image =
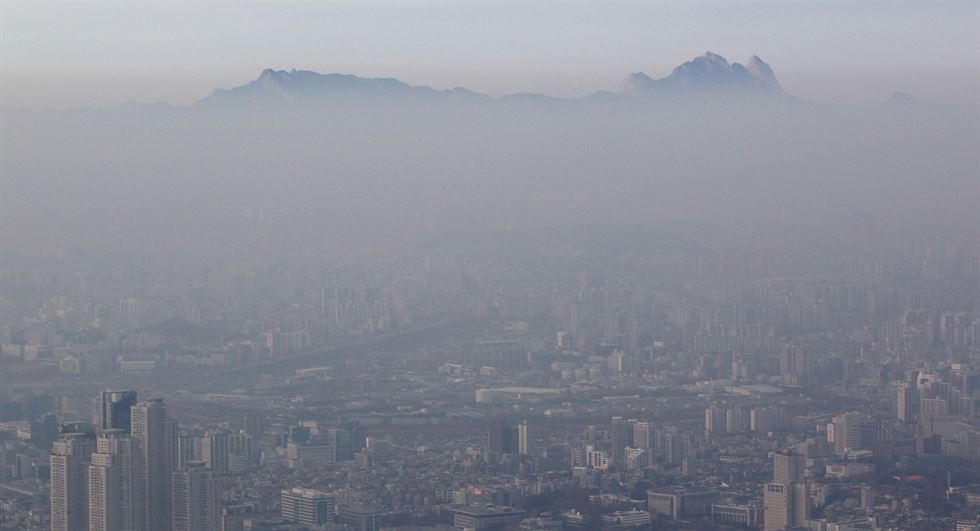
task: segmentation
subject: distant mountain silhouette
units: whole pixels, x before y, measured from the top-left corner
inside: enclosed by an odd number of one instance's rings
[[[655,79],[642,72],[634,72],[624,82],[622,92],[626,94],[678,94],[731,92],[778,96],[785,95],[770,66],[754,55],[747,64],[730,63],[723,57],[708,51],[705,54],[675,67],[669,75],[660,79]]]
[[[255,81],[230,89],[218,89],[197,104],[202,105],[290,103],[313,103],[332,100],[346,100],[364,98],[385,100],[408,99],[446,101],[476,101],[488,99],[490,97],[462,88],[439,90],[424,86],[413,86],[393,78],[366,78],[345,74],[322,74],[305,70],[281,70],[265,69]]]
[[[495,100],[489,96],[464,88],[440,90],[425,86],[413,86],[394,78],[367,78],[338,73],[322,74],[305,70],[280,70],[266,69],[254,80],[244,85],[229,89],[217,89],[197,105],[213,106],[267,104],[300,104],[353,101],[486,102]],[[633,73],[628,77],[619,93],[600,92],[593,94],[591,98],[604,98],[633,95],[694,95],[719,94],[781,96],[785,95],[770,66],[754,55],[746,65],[730,63],[722,56],[708,52],[678,66],[667,77],[655,79],[642,72]],[[512,94],[495,99],[500,102],[514,104],[552,103],[562,99],[540,94]]]

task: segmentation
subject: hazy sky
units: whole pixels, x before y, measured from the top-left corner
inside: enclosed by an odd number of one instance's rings
[[[0,0],[0,60],[3,108],[51,108],[142,101],[194,102],[218,87],[232,87],[254,79],[266,67],[391,77],[439,88],[462,86],[496,95],[514,92],[541,92],[568,97],[617,87],[629,72],[641,70],[655,77],[666,75],[672,67],[709,49],[737,62],[756,54],[771,64],[786,90],[815,101],[863,104],[879,102],[895,91],[904,91],[940,103],[976,103],[980,81],[980,1],[943,2],[621,3],[382,3],[360,4],[261,2],[104,2],[43,3]]]

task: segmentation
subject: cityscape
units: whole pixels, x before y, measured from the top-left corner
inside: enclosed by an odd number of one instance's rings
[[[13,87],[2,116],[0,203],[0,530],[103,531],[651,530],[980,531],[980,111],[974,101],[936,101],[899,92],[872,106],[822,102],[790,92],[800,82],[755,55],[741,62],[697,51],[659,74],[635,72],[616,88],[575,96],[433,88],[384,77],[264,68],[186,104],[140,103],[62,110],[14,109],[21,55],[40,46],[10,37],[4,85]],[[440,12],[477,34],[476,18],[518,13],[517,4],[377,4],[441,32]],[[935,5],[859,4],[877,16],[955,17],[949,37],[976,43],[980,12],[973,1]],[[284,17],[329,16],[353,25],[349,35],[370,33],[346,3],[209,5],[219,19],[252,8]],[[4,34],[58,12],[108,13],[110,4],[35,7],[4,4]],[[584,9],[597,20],[613,16],[598,4],[555,4],[530,7],[529,25],[570,23],[558,11]],[[739,3],[746,10],[785,13],[801,32],[809,5]],[[615,4],[651,21],[691,5]],[[114,45],[149,38],[179,41],[180,24],[162,15],[157,21],[179,34],[107,38]],[[962,67],[980,95],[980,54]],[[723,24],[725,6],[705,3],[712,19]],[[176,16],[195,5],[151,5]],[[379,38],[414,50],[404,33]],[[848,6],[827,3],[821,9],[849,17]]]

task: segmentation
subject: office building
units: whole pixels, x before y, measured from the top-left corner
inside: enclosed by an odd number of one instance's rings
[[[281,490],[280,503],[280,516],[292,522],[311,527],[322,526],[330,520],[335,510],[335,497],[330,494],[312,489],[298,488]]]
[[[877,437],[877,425],[874,419],[864,413],[851,412],[834,416],[831,424],[828,428],[828,441],[834,442],[835,454],[839,456],[845,455],[848,450],[868,450],[872,449]]]

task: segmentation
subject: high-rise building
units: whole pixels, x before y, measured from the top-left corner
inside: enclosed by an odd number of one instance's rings
[[[871,450],[877,438],[877,425],[874,419],[865,414],[857,412],[848,412],[833,417],[832,430],[828,430],[828,441],[832,436],[836,455],[845,455],[848,450]]]
[[[769,483],[763,486],[764,531],[783,531],[793,528],[793,489],[788,485],[776,483]]]
[[[246,469],[260,464],[260,453],[253,443],[253,438],[245,433],[242,432],[229,435],[229,473],[239,473]]]
[[[88,490],[87,469],[91,459],[91,455],[95,448],[95,441],[90,435],[82,433],[70,433],[62,435],[61,439],[53,443],[50,459],[50,514],[52,531],[84,531],[88,529]]]
[[[789,452],[777,452],[773,454],[773,477],[772,482],[782,484],[793,484],[802,482],[804,479],[804,456],[800,454]]]
[[[912,418],[913,394],[914,390],[906,383],[902,383],[896,386],[896,416],[899,421],[907,423],[911,422]]]
[[[333,495],[312,489],[298,488],[281,490],[280,503],[280,516],[295,523],[311,527],[320,527],[329,521],[335,510],[336,501]]]
[[[177,468],[184,468],[189,462],[201,460],[199,456],[197,445],[198,439],[194,434],[182,433],[177,436]]]
[[[229,439],[230,435],[227,431],[219,429],[210,429],[205,434],[202,440],[202,459],[217,477],[227,475],[229,471],[230,455],[230,443]]]
[[[138,494],[137,457],[137,443],[130,435],[121,430],[108,430],[97,439],[96,452],[92,454],[91,463],[88,468],[88,489],[89,531],[127,531],[137,529],[143,523],[142,500]]]
[[[357,422],[350,422],[340,426],[327,430],[327,437],[333,444],[335,452],[335,461],[339,462],[344,461],[349,461],[354,459],[354,454],[364,448],[366,435],[364,430]]]
[[[242,421],[242,428],[246,434],[250,436],[254,439],[257,439],[263,435],[265,430],[265,420],[263,416],[252,414],[244,414]]]
[[[106,390],[100,392],[97,398],[97,412],[96,427],[101,430],[122,430],[127,433],[131,433],[131,407],[137,403],[137,392],[128,390],[124,391],[116,391]]]
[[[611,456],[613,465],[623,467],[626,463],[626,448],[632,444],[632,428],[631,423],[626,419],[615,415],[612,419],[612,449]]]
[[[689,440],[687,435],[681,433],[672,427],[672,429],[666,430],[664,434],[664,454],[667,462],[673,465],[678,465],[682,463],[683,458],[688,455],[689,447]]]
[[[801,527],[806,526],[811,516],[810,489],[810,485],[805,482],[792,484],[793,494],[793,525],[797,527]]]
[[[811,358],[808,351],[804,348],[796,346],[785,346],[781,349],[780,356],[780,372],[784,382],[788,384],[799,384],[804,383],[809,379],[812,374],[812,365]]]
[[[784,428],[786,424],[786,415],[782,409],[774,406],[767,406],[763,407],[757,407],[752,409],[750,415],[750,430],[757,433],[767,433],[777,431]]]
[[[722,433],[726,431],[727,425],[727,413],[725,409],[717,406],[710,406],[705,409],[705,433],[708,435]]]
[[[527,421],[523,421],[517,425],[518,439],[518,453],[521,455],[531,455],[532,451],[532,434],[530,425]]]
[[[725,431],[728,433],[742,433],[750,431],[750,415],[749,411],[740,407],[733,407],[726,410],[725,423]]]
[[[504,420],[498,420],[490,423],[488,428],[487,443],[487,450],[492,453],[503,454],[516,453],[517,449],[517,444],[515,430]]]
[[[218,485],[212,470],[208,469],[206,463],[199,461],[188,463],[186,468],[173,472],[172,485],[172,531],[220,531],[220,509]]]
[[[137,473],[139,484],[139,495],[143,497],[144,519],[142,530],[147,531],[171,531],[172,512],[171,505],[173,472],[176,468],[177,458],[177,424],[168,416],[168,409],[162,399],[142,400],[132,408],[132,434],[137,443]]]
[[[655,433],[653,424],[646,421],[637,421],[633,427],[633,447],[652,451],[655,447]]]

